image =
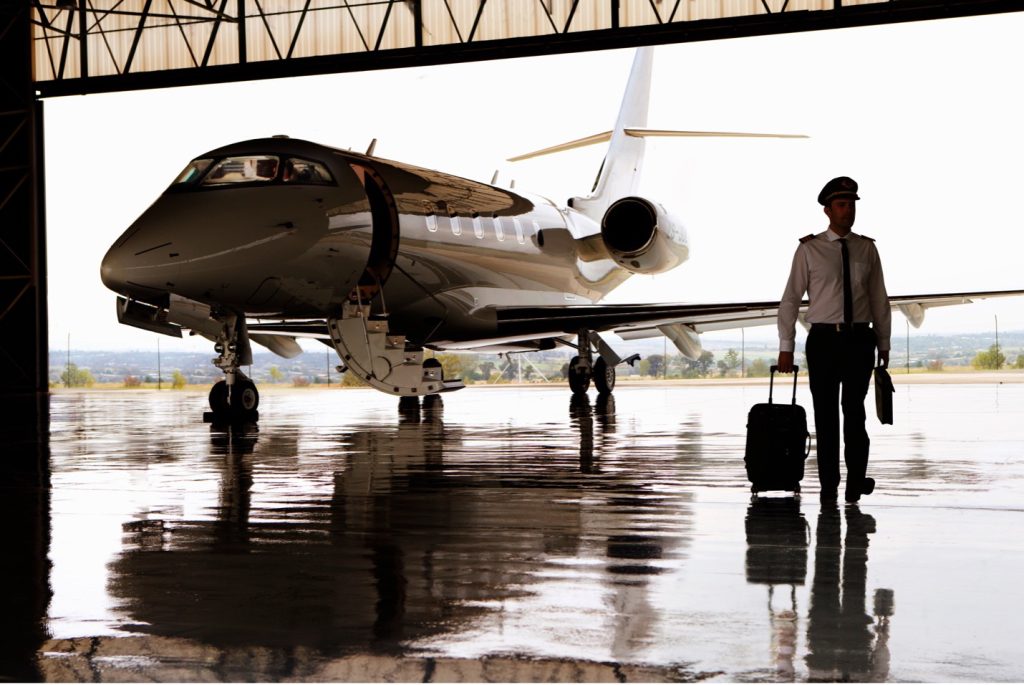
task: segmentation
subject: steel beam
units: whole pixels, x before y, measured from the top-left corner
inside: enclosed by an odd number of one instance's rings
[[[4,68],[0,74],[0,399],[4,407],[0,414],[0,428],[6,425],[35,426],[40,419],[39,408],[45,405],[48,393],[48,345],[46,279],[42,104],[35,96],[32,79],[31,8],[28,3],[2,4],[0,11],[0,55]],[[46,430],[44,423],[38,423],[38,431]]]
[[[0,3],[0,118],[0,445],[0,517],[5,522],[0,537],[0,576],[6,588],[13,588],[0,615],[0,679],[26,683],[44,679],[36,656],[46,638],[46,616],[50,598],[48,553],[50,540],[48,377],[42,143],[42,106],[33,91],[30,3]]]
[[[236,23],[239,36],[239,56],[236,64],[206,65],[212,40],[202,66],[161,71],[58,79],[38,82],[35,87],[43,97],[181,86],[418,66],[609,49],[811,31],[1024,11],[1024,0],[902,0],[847,6],[837,2],[834,9],[815,11],[787,11],[788,2],[777,12],[733,18],[686,21],[668,21],[651,25],[610,28],[588,31],[570,31],[571,16],[564,32],[499,40],[475,41],[462,35],[455,25],[459,43],[426,46],[420,45],[422,26],[416,26],[416,44],[406,48],[374,50],[363,36],[365,50],[339,54],[246,62],[245,0],[237,0],[238,17],[224,20]],[[487,0],[480,0],[474,28]],[[417,1],[412,4],[414,16],[419,17]],[[214,21],[214,36],[221,20],[218,16]],[[619,0],[604,0],[617,8]]]

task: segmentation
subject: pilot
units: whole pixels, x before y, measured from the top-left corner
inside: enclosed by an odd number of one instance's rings
[[[870,441],[865,426],[865,399],[877,352],[879,366],[888,367],[890,344],[891,314],[880,259],[873,239],[851,232],[855,220],[858,184],[847,176],[829,180],[817,197],[830,223],[826,231],[801,238],[794,257],[789,278],[779,306],[778,327],[780,341],[778,370],[786,374],[794,369],[795,325],[804,293],[808,293],[809,305],[805,317],[811,328],[806,341],[806,355],[814,412],[821,502],[837,502],[840,482],[839,451],[839,410],[842,406],[846,471],[845,500],[852,504],[874,489],[874,479],[866,477]]]

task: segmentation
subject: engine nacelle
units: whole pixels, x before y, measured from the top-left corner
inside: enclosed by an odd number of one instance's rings
[[[634,273],[651,274],[661,273],[677,266],[687,259],[689,251],[686,232],[682,224],[659,204],[641,197],[626,197],[616,201],[608,208],[601,221],[601,236],[606,248],[618,265]]]

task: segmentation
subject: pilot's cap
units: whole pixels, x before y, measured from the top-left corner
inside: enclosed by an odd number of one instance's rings
[[[847,197],[856,200],[860,199],[857,194],[858,184],[853,179],[843,176],[831,179],[822,189],[818,196],[818,201],[820,205],[827,206],[834,199],[841,197]]]

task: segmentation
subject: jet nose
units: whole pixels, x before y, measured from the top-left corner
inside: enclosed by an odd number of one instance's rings
[[[108,289],[123,294],[127,285],[127,280],[125,272],[126,262],[125,251],[115,245],[108,250],[101,263],[100,274],[102,282]]]
[[[128,269],[133,256],[130,251],[116,245],[107,251],[99,265],[99,276],[104,285],[117,293],[128,296]]]

